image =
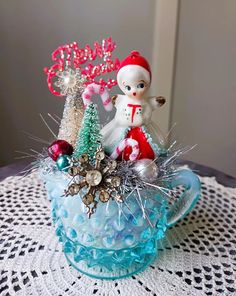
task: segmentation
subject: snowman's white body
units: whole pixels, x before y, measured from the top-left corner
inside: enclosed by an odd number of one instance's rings
[[[117,124],[123,126],[128,127],[132,127],[145,125],[149,123],[150,121],[153,109],[151,104],[151,100],[146,98],[139,100],[141,99],[134,98],[130,98],[125,95],[118,95],[116,99],[115,106],[117,110],[116,114],[114,118]]]
[[[164,139],[158,127],[151,121],[152,111],[160,106],[156,97],[150,98],[147,97],[147,91],[150,85],[151,80],[150,73],[142,67],[138,65],[127,65],[120,69],[117,76],[118,85],[125,95],[117,95],[114,104],[116,109],[116,113],[114,119],[106,125],[105,125],[101,131],[103,142],[106,152],[111,154],[114,150],[126,137],[129,130],[135,127],[141,127],[147,139],[150,144],[155,143],[155,155],[157,152],[157,145],[162,146],[164,145]]]
[[[127,97],[126,95],[118,95],[115,102],[116,112],[114,119],[102,128],[101,132],[103,139],[103,143],[105,147],[107,152],[111,153],[120,142],[125,138],[127,133],[130,128],[135,127],[145,127],[145,132],[150,135],[154,142],[156,142],[162,146],[163,146],[163,137],[162,137],[159,129],[151,119],[152,113],[159,105],[155,100],[155,98],[145,98],[141,99]]]

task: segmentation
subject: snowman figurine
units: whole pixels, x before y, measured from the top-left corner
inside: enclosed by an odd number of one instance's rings
[[[103,144],[107,153],[110,155],[118,150],[119,157],[125,160],[129,160],[132,152],[132,147],[129,145],[123,145],[122,149],[119,148],[121,143],[124,143],[124,139],[131,139],[135,140],[139,149],[136,159],[154,159],[160,155],[163,150],[165,144],[164,139],[158,127],[151,120],[152,112],[165,103],[165,99],[162,97],[148,97],[147,92],[150,86],[151,80],[151,72],[149,64],[145,58],[136,51],[132,51],[121,63],[117,75],[117,82],[124,95],[116,95],[111,99],[116,109],[116,113],[114,119],[106,125],[105,125],[101,131],[103,139]]]

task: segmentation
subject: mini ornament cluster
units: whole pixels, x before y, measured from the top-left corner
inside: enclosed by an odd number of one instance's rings
[[[165,139],[158,127],[152,120],[152,112],[163,105],[166,100],[162,97],[148,97],[147,93],[151,83],[151,69],[146,59],[138,51],[132,51],[121,63],[117,58],[113,59],[112,55],[116,45],[111,38],[103,39],[101,43],[95,42],[93,48],[88,45],[83,48],[76,43],[66,44],[53,51],[52,58],[55,64],[49,68],[45,69],[49,89],[55,96],[66,96],[65,106],[57,140],[48,147],[48,155],[55,163],[57,168],[62,174],[66,174],[70,179],[68,186],[64,191],[64,196],[80,196],[89,218],[94,214],[99,203],[107,203],[111,199],[119,203],[125,202],[125,198],[135,190],[139,193],[140,190],[150,187],[162,191],[164,182],[171,171],[173,162],[182,154],[182,150],[171,150],[166,148]],[[109,112],[115,108],[116,112],[113,120],[101,128],[99,117],[99,111],[97,105],[92,102],[94,95],[98,95],[102,102],[104,109]],[[112,87],[118,84],[123,94],[111,94]],[[116,73],[116,78],[109,78],[105,81],[102,75]]]
[[[55,161],[57,161],[60,156],[65,155],[72,155],[73,151],[73,149],[72,145],[67,142],[68,141],[62,140],[55,140],[48,148],[48,153],[51,158]]]

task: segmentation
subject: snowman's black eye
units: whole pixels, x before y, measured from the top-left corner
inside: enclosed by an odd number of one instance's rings
[[[131,90],[131,87],[128,85],[126,85],[125,88],[126,89],[129,91]]]
[[[137,86],[137,88],[141,88],[141,89],[145,87],[145,84],[143,83],[139,83]]]

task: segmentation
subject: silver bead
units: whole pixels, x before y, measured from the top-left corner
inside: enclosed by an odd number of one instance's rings
[[[135,171],[137,172],[139,177],[144,181],[148,182],[152,182],[156,180],[158,176],[158,172],[159,172],[158,168],[154,161],[149,159],[142,159],[135,162],[134,167]]]

